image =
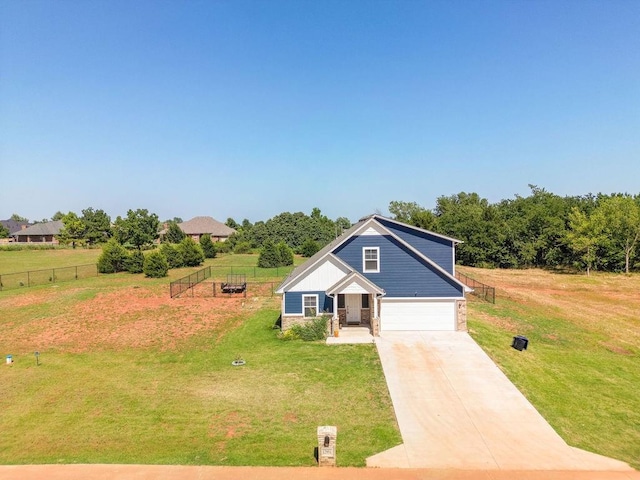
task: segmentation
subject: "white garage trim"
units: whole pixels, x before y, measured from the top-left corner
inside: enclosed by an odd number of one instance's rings
[[[381,332],[388,331],[455,331],[457,323],[456,312],[456,298],[441,299],[433,298],[387,298],[381,299],[380,326]]]

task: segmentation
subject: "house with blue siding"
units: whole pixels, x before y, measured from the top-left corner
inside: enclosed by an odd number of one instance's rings
[[[371,215],[360,220],[342,235],[292,271],[276,291],[282,295],[281,316],[283,330],[289,329],[292,325],[305,323],[320,315],[331,316],[331,332],[352,326],[368,326],[375,337],[385,331],[466,330],[466,304],[465,295],[470,289],[455,277],[455,247],[460,241],[378,215]]]

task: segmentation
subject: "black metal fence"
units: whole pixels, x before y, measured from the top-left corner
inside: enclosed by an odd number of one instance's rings
[[[173,298],[192,288],[199,283],[206,279],[211,277],[211,267],[206,267],[202,269],[187,276],[181,278],[170,283],[170,294],[171,298]]]
[[[482,283],[476,280],[461,273],[456,272],[456,277],[466,285],[474,289],[473,290],[472,294],[484,300],[495,304],[495,298],[496,296],[495,287],[489,286]]]
[[[82,265],[29,271],[23,272],[4,274],[0,274],[0,290],[4,290],[63,282],[98,276],[98,271],[97,264],[86,264]]]
[[[170,283],[170,297],[174,298],[210,278],[213,279],[212,291],[214,296],[216,295],[215,282],[228,281],[229,276],[243,276],[248,280],[250,279],[261,280],[252,282],[247,281],[248,286],[253,283],[254,287],[260,284],[267,284],[271,285],[272,295],[275,288],[275,284],[280,282],[284,276],[288,274],[293,270],[294,266],[267,268],[256,267],[250,266],[208,266]]]

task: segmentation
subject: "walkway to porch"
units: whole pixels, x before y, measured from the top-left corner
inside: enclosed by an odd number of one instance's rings
[[[339,337],[328,337],[326,341],[327,345],[344,344],[354,344],[375,343],[374,337],[372,336],[368,327],[342,327],[339,331]]]

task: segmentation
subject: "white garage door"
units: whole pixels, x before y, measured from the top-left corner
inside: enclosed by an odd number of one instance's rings
[[[382,299],[380,316],[381,320],[381,331],[418,331],[423,330],[438,331],[456,331],[455,300],[440,301],[436,300],[414,299],[396,299],[388,298]]]

